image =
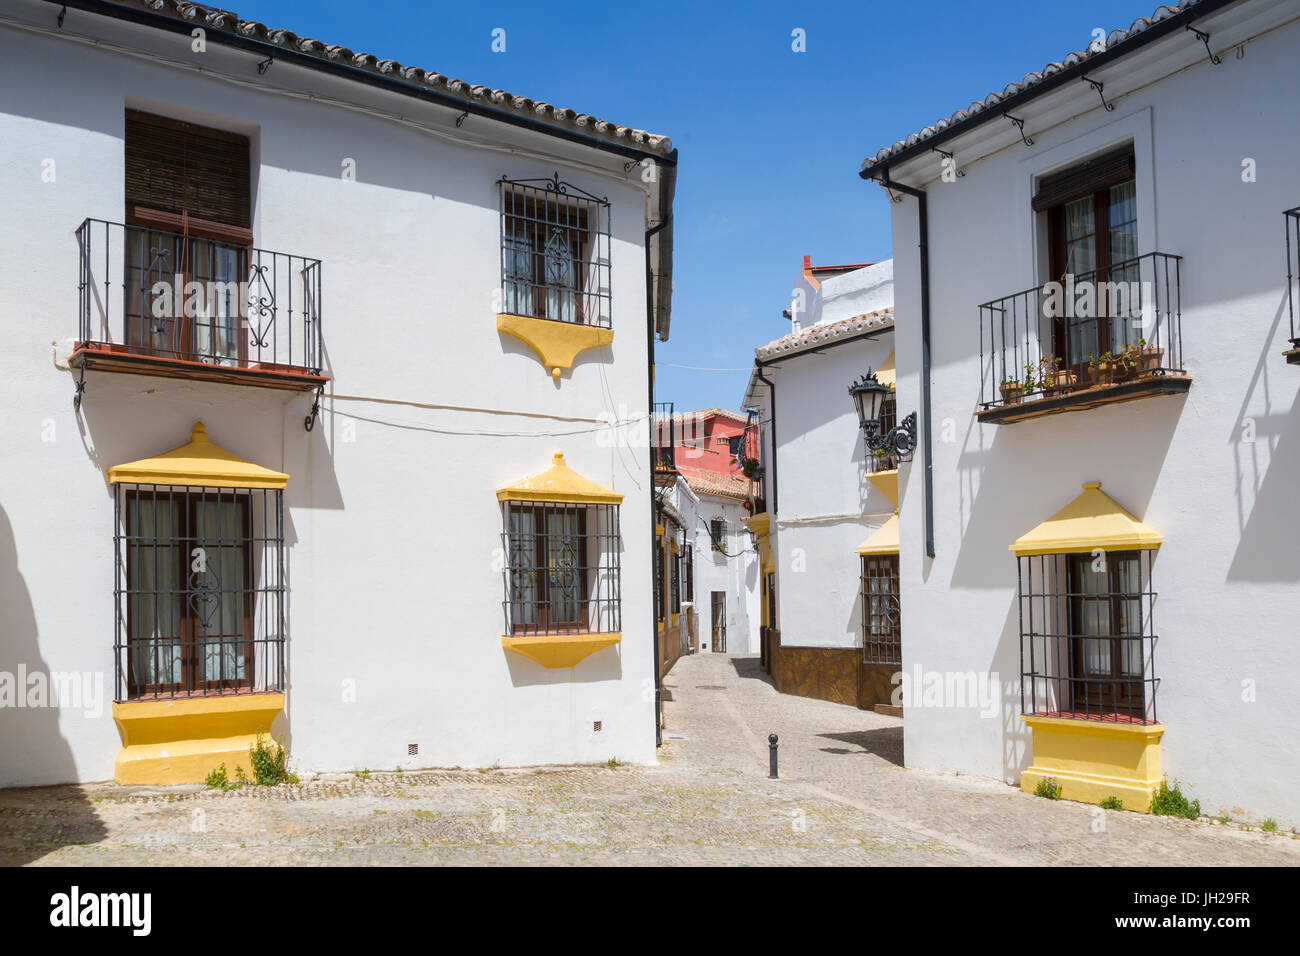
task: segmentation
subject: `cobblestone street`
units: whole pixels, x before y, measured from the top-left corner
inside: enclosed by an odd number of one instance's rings
[[[0,863],[65,865],[196,864],[752,864],[1283,864],[1300,864],[1300,841],[1288,833],[1269,834],[1206,823],[1107,811],[1104,832],[1096,832],[1094,807],[1035,798],[998,782],[901,769],[902,721],[840,705],[776,694],[754,659],[703,655],[681,659],[667,679],[666,736],[657,767],[592,767],[377,774],[318,779],[296,787],[215,792],[193,787],[165,790],[96,785],[0,791]],[[781,780],[768,780],[766,734],[780,733]]]

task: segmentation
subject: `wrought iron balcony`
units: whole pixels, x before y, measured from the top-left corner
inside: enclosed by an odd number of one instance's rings
[[[329,379],[323,372],[321,337],[321,261],[297,255],[280,253],[196,235],[88,219],[76,230],[79,249],[79,330],[70,364],[82,372],[77,398],[79,404],[86,368],[301,390],[319,389]]]
[[[1091,272],[1072,276],[979,305],[981,380],[979,420],[992,423],[1004,423],[1154,395],[1186,392],[1192,383],[1184,367],[1181,328],[1180,255],[1150,253]]]
[[[677,450],[679,439],[678,426],[673,403],[654,403],[653,407],[651,427],[651,442],[654,453],[654,482],[657,487],[667,487],[674,484],[678,475]]]
[[[1290,326],[1290,338],[1291,348],[1284,353],[1289,364],[1300,364],[1300,207],[1285,211],[1287,266],[1287,297]]]

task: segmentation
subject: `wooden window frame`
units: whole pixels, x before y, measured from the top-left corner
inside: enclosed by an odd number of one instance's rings
[[[511,621],[514,636],[539,634],[591,633],[588,621],[592,600],[589,589],[591,566],[588,553],[591,546],[587,533],[587,507],[581,504],[567,506],[541,502],[535,503],[510,502],[510,511],[517,514],[531,513],[534,521],[533,554],[536,592],[536,621],[530,624]],[[551,623],[551,586],[547,552],[548,539],[552,536],[545,530],[545,514],[550,513],[566,513],[570,511],[576,512],[578,528],[575,533],[582,550],[577,571],[579,578],[577,603],[579,621]]]
[[[253,652],[254,580],[252,507],[249,495],[222,490],[189,489],[179,492],[157,490],[149,493],[136,487],[127,494],[125,519],[128,539],[125,567],[128,595],[135,595],[135,583],[131,578],[133,563],[130,556],[131,547],[147,546],[157,549],[161,540],[172,542],[177,552],[177,580],[183,583],[180,605],[180,633],[172,638],[174,645],[179,645],[182,659],[182,680],[178,682],[140,683],[135,679],[133,601],[127,600],[127,698],[135,699],[221,696],[250,690],[255,684],[255,656]],[[202,681],[201,651],[206,643],[199,640],[190,601],[189,570],[198,527],[196,508],[202,501],[230,500],[241,512],[241,536],[235,544],[243,553],[244,575],[242,628],[241,635],[219,635],[221,644],[235,642],[243,645],[245,669],[244,679]],[[142,500],[181,502],[179,513],[183,525],[172,539],[157,539],[151,546],[129,531],[136,526],[134,519]]]
[[[1137,551],[1117,551],[1105,554],[1106,591],[1104,598],[1085,598],[1080,579],[1080,575],[1104,573],[1092,570],[1093,554],[1070,554],[1067,563],[1068,620],[1071,634],[1075,636],[1070,655],[1071,678],[1069,684],[1071,691],[1070,710],[1076,713],[1101,716],[1145,714],[1143,674],[1127,675],[1122,672],[1125,645],[1137,640],[1141,648],[1142,633],[1124,633],[1120,627],[1123,602],[1136,601],[1141,608],[1142,592],[1124,592],[1119,590],[1119,568],[1122,561],[1136,560],[1141,575],[1141,553]],[[1085,600],[1099,604],[1103,599],[1108,605],[1109,634],[1101,636],[1086,635],[1083,630],[1083,611]],[[1086,640],[1109,641],[1110,672],[1104,675],[1085,671],[1084,658]]]
[[[183,291],[185,282],[197,279],[195,265],[190,261],[197,239],[234,247],[237,258],[235,281],[245,285],[249,280],[253,235],[251,229],[251,144],[248,136],[128,109],[125,124],[127,164],[126,179],[126,265],[133,250],[150,247],[150,234],[157,232],[174,234],[171,240],[180,261],[171,262],[170,274],[158,277],[170,283],[178,276]],[[240,186],[248,191],[235,223],[197,216],[184,207],[179,211],[162,209],[131,201],[131,134],[142,126],[171,130],[180,139],[196,140],[200,150],[204,139],[231,144],[242,150],[246,167]],[[125,311],[124,345],[131,351],[200,361],[219,358],[195,353],[200,318],[184,315],[184,296],[173,302],[174,313],[168,319],[177,324],[171,348],[162,348],[150,343],[144,329],[147,311],[145,292],[140,288],[139,315],[132,316],[129,306]],[[242,295],[235,301],[238,314],[238,356],[219,356],[235,361],[240,368],[248,365],[248,304]],[[153,264],[141,261],[134,267],[144,272]],[[182,170],[187,176],[197,173],[182,163]],[[129,297],[133,290],[124,286],[123,294]],[[133,318],[139,327],[133,330]]]
[[[1071,203],[1090,196],[1092,201],[1093,233],[1096,266],[1092,273],[1094,283],[1107,282],[1115,262],[1111,261],[1109,197],[1111,188],[1132,181],[1136,184],[1135,158],[1131,145],[1077,165],[1060,173],[1045,177],[1033,203],[1034,208],[1047,214],[1049,273],[1053,281],[1063,281],[1068,269],[1065,235],[1065,209]],[[1097,300],[1094,321],[1097,346],[1095,354],[1099,356],[1112,350],[1109,316],[1104,302]],[[1067,318],[1063,315],[1052,318],[1052,354],[1058,356],[1066,353],[1069,333]],[[1088,361],[1083,355],[1068,366],[1080,382],[1085,380]]]
[[[528,310],[524,313],[529,317],[565,322],[564,318],[548,314],[547,292],[556,287],[548,284],[546,277],[546,248],[551,230],[566,230],[571,236],[566,248],[575,267],[573,287],[562,287],[573,296],[575,317],[571,325],[589,325],[584,293],[590,269],[588,259],[593,239],[588,210],[582,202],[568,203],[542,199],[510,189],[507,208],[503,215],[502,255],[512,254],[508,239],[527,238],[532,272],[527,288]],[[505,285],[521,282],[507,273],[504,279]],[[523,212],[517,211],[517,203],[523,203]],[[523,237],[517,233],[522,226]]]

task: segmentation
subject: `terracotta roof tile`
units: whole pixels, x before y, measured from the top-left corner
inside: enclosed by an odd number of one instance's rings
[[[1096,50],[1089,48],[1083,51],[1070,53],[1059,61],[1047,64],[1042,70],[1028,73],[1021,81],[1010,83],[999,92],[994,92],[964,109],[960,109],[902,140],[881,149],[862,163],[862,170],[866,172],[903,150],[982,113],[1000,107],[1009,108],[1007,101],[1051,76],[1086,61],[1090,58],[1113,48],[1158,23],[1197,5],[1201,0],[1182,0],[1176,6],[1164,5],[1157,8],[1151,16],[1136,18],[1127,30],[1117,29],[1110,32],[1105,39],[1105,44]]]
[[[703,494],[741,499],[749,496],[750,481],[740,476],[724,475],[714,472],[696,470],[680,469],[682,476],[687,482],[689,487],[697,494]]]
[[[810,326],[777,339],[755,349],[755,356],[760,359],[770,359],[779,355],[793,353],[817,346],[843,336],[866,330],[872,326],[892,326],[894,319],[894,309],[887,308],[836,321]]]
[[[193,22],[200,22],[209,28],[261,41],[322,59],[339,62],[367,72],[391,76],[457,96],[468,102],[486,102],[502,109],[512,109],[558,127],[573,129],[636,148],[665,155],[672,151],[672,143],[668,137],[612,123],[566,108],[480,85],[472,85],[433,71],[427,71],[337,45],[330,45],[255,21],[241,19],[233,12],[182,0],[115,0],[118,4]]]

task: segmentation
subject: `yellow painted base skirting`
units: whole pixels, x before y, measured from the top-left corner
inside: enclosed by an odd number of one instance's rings
[[[621,642],[621,633],[606,632],[602,633],[568,635],[532,635],[516,637],[505,636],[501,638],[503,648],[525,656],[548,668],[570,668],[597,651]]]
[[[113,703],[113,715],[124,745],[115,759],[115,782],[126,785],[165,785],[203,782],[207,774],[224,762],[232,780],[238,765],[251,775],[249,752],[258,732],[269,735],[273,720],[285,709],[284,693],[260,693],[247,695]]]
[[[612,344],[613,329],[588,325],[502,313],[497,316],[497,329],[518,338],[534,350],[555,379],[559,379],[562,370],[570,369],[576,356],[586,350]]]
[[[1021,774],[1021,790],[1033,794],[1040,780],[1049,777],[1062,786],[1061,796],[1065,799],[1099,804],[1108,796],[1118,796],[1127,810],[1149,813],[1150,801],[1161,780],[1159,743],[1165,729],[1163,724],[1137,725],[1111,723],[1092,720],[1055,718],[1025,715],[1020,719],[1031,728],[1033,736],[1033,764]]]

